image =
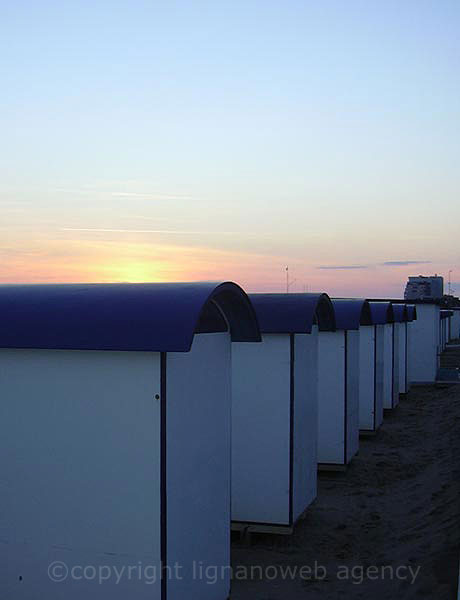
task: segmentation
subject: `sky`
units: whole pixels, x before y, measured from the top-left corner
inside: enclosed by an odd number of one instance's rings
[[[0,3],[0,282],[81,282],[234,280],[250,291],[285,291],[288,264],[291,291],[324,291],[333,296],[401,296],[408,275],[450,273],[453,292],[460,293],[459,229],[460,225],[460,3],[456,0],[333,0],[239,1],[92,1],[21,0]]]

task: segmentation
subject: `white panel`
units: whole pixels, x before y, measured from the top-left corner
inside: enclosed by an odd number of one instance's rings
[[[346,335],[347,345],[347,389],[346,408],[347,430],[347,462],[349,462],[358,451],[359,447],[359,377],[360,351],[360,335],[359,331],[348,331]]]
[[[168,580],[167,591],[168,600],[224,600],[229,596],[230,580],[228,567],[230,563],[230,472],[231,450],[231,374],[230,337],[228,333],[196,334],[190,353],[168,353],[167,358],[167,533],[167,562],[172,569],[176,563],[181,566],[180,577]],[[219,568],[219,576],[215,584],[209,585],[205,578],[194,576],[194,565],[204,568]]]
[[[406,371],[407,365],[406,366],[407,356],[406,346],[407,328],[407,323],[398,323],[399,331],[399,389],[400,393],[404,394],[408,392],[407,385],[407,375]]]
[[[401,332],[400,327],[401,323],[394,323],[392,330],[392,369],[393,373],[392,392],[392,406],[387,408],[395,408],[399,403],[400,373],[400,334]]]
[[[409,379],[411,382],[426,383],[434,382],[436,378],[439,361],[438,356],[440,333],[440,314],[438,306],[430,304],[417,304],[417,320],[411,322],[409,352]]]
[[[319,369],[318,392],[318,463],[344,464],[345,460],[345,351],[344,331],[335,332],[319,332],[319,356],[318,365]]]
[[[455,310],[451,322],[451,339],[458,339],[460,334],[460,311]]]
[[[383,422],[383,406],[385,393],[388,393],[388,378],[385,378],[386,373],[385,354],[385,325],[375,325],[376,349],[376,382],[375,405],[375,412],[374,429],[377,430]]]
[[[393,395],[392,397],[393,389],[393,324],[386,324],[378,327],[383,327],[383,409],[391,409],[393,406]]]
[[[265,334],[260,344],[232,343],[232,520],[280,524],[289,524],[290,428],[290,336],[283,334]]]
[[[294,455],[293,478],[293,521],[295,522],[315,498],[317,491],[317,452],[318,430],[318,398],[317,394],[318,368],[318,332],[315,325],[311,334],[295,334],[295,366],[294,381],[295,385],[294,402]]]
[[[126,572],[118,582],[113,568],[149,567],[158,571],[160,562],[160,402],[154,398],[160,391],[159,355],[155,353],[19,350],[0,350],[0,454],[2,458],[0,470],[0,539],[2,574],[0,598],[19,600],[35,600],[39,597],[47,600],[116,599],[160,599],[160,582],[148,585],[136,576],[129,578]],[[48,564],[61,560],[73,571],[64,582],[55,583],[47,575]],[[93,569],[98,573],[101,567],[112,575],[101,585],[92,577]],[[81,574],[86,566],[87,578]]]
[[[375,330],[374,326],[361,326],[359,333],[359,429],[370,431],[374,430],[375,394]]]

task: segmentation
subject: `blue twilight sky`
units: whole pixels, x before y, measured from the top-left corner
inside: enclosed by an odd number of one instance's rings
[[[451,273],[460,293],[459,229],[460,225],[460,3],[456,1],[366,1],[208,2],[4,1],[0,8],[0,135],[0,281],[140,281],[232,278],[251,290],[282,290],[288,263],[294,290],[323,290],[333,294],[401,294],[407,274]]]

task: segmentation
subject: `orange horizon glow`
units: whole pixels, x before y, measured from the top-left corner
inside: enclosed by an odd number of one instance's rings
[[[291,292],[325,292],[332,296],[401,296],[408,276],[422,272],[426,274],[438,273],[443,274],[443,265],[428,264],[403,266],[390,268],[373,264],[354,269],[321,269],[317,266],[291,257],[274,257],[266,255],[171,244],[150,244],[142,242],[93,241],[85,240],[72,241],[54,240],[45,244],[41,243],[22,248],[17,245],[9,248],[8,259],[0,264],[0,283],[133,283],[189,281],[216,281],[231,280],[238,283],[249,292],[286,292],[286,276],[285,265],[289,264]],[[454,282],[460,274],[454,270],[451,275]],[[445,289],[447,293],[447,273],[445,273]]]

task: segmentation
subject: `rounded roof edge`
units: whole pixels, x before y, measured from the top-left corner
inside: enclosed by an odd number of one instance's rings
[[[373,320],[369,303],[366,299],[352,298],[333,298],[332,303],[335,311],[336,325],[337,329],[350,330],[358,330],[360,326],[371,325],[373,324]]]
[[[323,293],[314,294],[292,293],[256,293],[248,295],[254,307],[260,327],[261,333],[311,333],[313,325],[317,324],[320,331],[335,331],[335,315],[332,303],[328,295]]]
[[[417,320],[417,311],[416,306],[411,304],[406,304],[408,316],[408,321],[412,321]]]
[[[400,303],[393,303],[393,307],[395,322],[406,322],[409,320],[407,308],[406,304]]]
[[[374,324],[379,324],[394,323],[394,313],[393,308],[391,302],[385,301],[371,301],[369,302],[372,318]]]
[[[196,332],[213,330],[218,331],[229,330],[233,341],[260,341],[260,333],[255,313],[247,295],[241,287],[232,282],[217,283],[206,282],[202,283],[86,284],[37,284],[0,286],[0,348],[7,348],[145,351],[164,352],[186,352],[190,350]],[[207,322],[207,330],[199,326]],[[208,327],[219,322],[219,327]]]

